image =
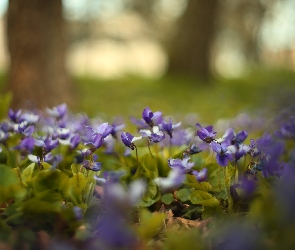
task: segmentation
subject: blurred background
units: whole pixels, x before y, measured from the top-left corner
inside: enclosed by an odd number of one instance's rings
[[[2,95],[12,93],[12,108],[31,108],[51,106],[66,102],[73,111],[85,112],[91,116],[98,115],[106,117],[135,115],[139,117],[143,109],[148,106],[154,110],[161,110],[165,113],[181,117],[188,114],[196,120],[210,122],[234,117],[241,113],[262,114],[274,114],[280,110],[293,104],[295,89],[295,0],[289,0],[96,0],[0,0],[0,85]]]

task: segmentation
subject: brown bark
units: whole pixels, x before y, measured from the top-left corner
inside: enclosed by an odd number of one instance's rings
[[[168,73],[183,75],[205,80],[209,79],[211,75],[210,62],[210,52],[212,43],[215,33],[215,23],[219,6],[219,0],[189,0],[186,10],[180,20],[178,31],[172,42],[169,54],[169,64]]]
[[[8,9],[7,20],[7,28],[8,46],[10,54],[10,67],[8,77],[7,89],[13,93],[13,100],[12,107],[17,108],[50,107],[65,102],[70,104],[73,91],[73,87],[69,79],[65,66],[66,47],[65,26],[62,13],[62,0],[10,0]]]

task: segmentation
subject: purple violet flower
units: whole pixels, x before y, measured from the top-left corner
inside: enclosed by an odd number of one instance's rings
[[[164,132],[160,130],[158,126],[153,126],[151,131],[147,129],[143,129],[139,131],[143,138],[144,137],[148,137],[150,141],[157,143],[158,142],[162,141],[165,137],[165,136]]]
[[[19,123],[19,119],[21,115],[22,111],[22,110],[13,111],[12,109],[9,109],[8,115],[12,122],[13,121],[15,123]]]
[[[234,130],[231,128],[230,128],[226,130],[224,134],[221,139],[215,140],[219,143],[226,141],[229,141],[232,146],[236,147],[235,155],[235,160],[237,161],[242,157],[247,154],[250,150],[250,147],[247,145],[241,143],[247,138],[248,134],[244,129],[236,134]]]
[[[118,182],[112,179],[105,181],[104,188],[104,193],[102,199],[102,207],[105,208],[104,213],[99,217],[98,224],[97,237],[99,237],[103,245],[103,249],[133,249],[137,245],[138,239],[135,233],[131,228],[128,222],[130,218],[128,216],[132,207],[136,205],[139,201],[145,191],[146,185],[143,180],[136,180],[130,184],[127,190]]]
[[[36,163],[40,166],[41,166],[42,162],[45,162],[50,163],[55,167],[61,162],[62,158],[62,156],[61,155],[57,155],[53,156],[51,152],[44,155],[42,159],[38,156],[31,154],[28,155],[29,160]]]
[[[71,136],[70,139],[70,148],[72,149],[76,149],[74,148],[78,147],[79,144],[81,140],[81,138],[79,134],[75,134]]]
[[[53,140],[51,136],[47,136],[47,138],[43,141],[44,143],[43,149],[44,148],[46,152],[50,152],[59,145],[59,140],[57,139]]]
[[[162,113],[159,111],[153,113],[149,107],[146,107],[143,111],[142,116],[143,120],[151,127],[153,127],[157,125],[161,122],[163,118],[162,117]]]
[[[208,172],[207,168],[204,168],[200,171],[195,171],[197,170],[192,171],[192,173],[196,178],[199,181],[197,182],[202,182],[206,180],[208,178],[207,174],[208,176]]]
[[[94,152],[97,149],[101,147],[104,141],[103,136],[102,134],[96,134],[95,136],[94,134],[94,138],[93,136],[90,141],[84,141],[84,145],[88,145],[92,148],[89,149]]]
[[[68,135],[66,134],[65,134],[64,139],[59,139],[60,144],[67,145],[73,150],[74,149],[78,146],[81,140],[81,138],[79,134],[73,134],[69,133]],[[66,133],[66,131],[64,132]]]
[[[95,172],[100,171],[101,169],[102,164],[101,162],[97,162],[98,156],[95,154],[94,153],[92,157],[92,161],[86,160],[83,161],[82,165],[85,169],[94,171]]]
[[[166,144],[170,145],[174,145],[178,146],[187,145],[191,142],[193,134],[193,132],[191,133],[189,129],[183,130],[185,129],[178,129],[173,132],[173,138]]]
[[[99,148],[101,147],[104,142],[104,140],[107,136],[111,134],[113,127],[111,126],[107,123],[102,123],[104,124],[99,125],[96,131],[92,127],[88,126],[85,126],[85,128],[91,132],[92,132],[92,135],[87,137],[88,138],[84,139],[84,145],[89,145],[91,146],[91,150],[94,151]]]
[[[79,150],[75,151],[79,154],[75,156],[75,159],[77,163],[82,163],[84,159],[88,156],[92,154],[92,151],[87,148],[82,149],[84,150]]]
[[[1,123],[0,124],[0,142],[2,142],[6,141],[6,140],[9,136],[9,132],[11,131],[11,127],[10,122],[3,122]]]
[[[24,139],[23,139],[19,145],[14,148],[22,151],[30,152],[29,153],[33,151],[35,144],[35,139],[32,137],[28,137]]]
[[[107,123],[103,123],[98,126],[96,130],[93,130],[91,127],[87,126],[86,127],[91,130],[94,134],[102,134],[104,140],[104,138],[105,138],[112,133],[113,129],[113,127],[106,122]]]
[[[217,132],[213,132],[213,126],[202,127],[199,123],[196,123],[196,125],[199,129],[196,133],[200,139],[207,143],[209,143],[213,141],[215,136]]]
[[[236,151],[235,147],[232,145],[231,145],[229,141],[225,141],[220,143],[213,141],[211,143],[212,150],[217,153],[216,158],[217,161],[220,166],[224,166],[223,167],[228,165],[228,162],[234,159],[234,157],[233,155]]]
[[[24,113],[22,113],[20,117],[20,121],[22,122],[25,121],[29,124],[32,125],[37,123],[40,117],[38,116],[40,115],[36,115],[32,113],[26,112]]]
[[[115,138],[117,138],[117,133],[121,130],[125,128],[125,124],[119,124],[117,120],[116,122],[113,122],[111,126],[112,126],[112,128],[111,135]]]
[[[127,205],[132,206],[136,206],[140,201],[140,200],[145,192],[147,186],[145,181],[141,179],[138,179],[132,182],[131,182],[127,190],[124,189],[122,185],[118,182],[116,182],[113,180],[107,181],[106,186],[106,195],[110,198],[111,198],[113,202],[120,206],[124,206]]]
[[[168,192],[173,190],[176,189],[182,185],[185,178],[185,170],[177,167],[178,168],[172,168],[172,170],[171,170],[166,178],[158,177],[154,179],[154,182],[158,185],[162,192]]]
[[[23,121],[18,124],[14,124],[13,127],[14,132],[22,134],[26,136],[30,136],[34,131],[34,126],[30,125],[27,121]]]
[[[136,119],[135,117],[131,116],[130,119],[131,122],[138,127],[139,131],[141,129],[145,129],[149,128],[149,127],[142,118],[140,119]]]
[[[252,139],[250,139],[250,142],[248,154],[250,154],[251,157],[255,157],[259,155],[261,153],[256,146],[256,144],[254,140]]]
[[[240,131],[236,134],[234,130],[232,128],[228,128],[230,129],[227,129],[222,137],[216,141],[221,142],[227,140],[231,142],[232,145],[236,145],[237,146],[241,144],[246,139],[248,135],[247,131],[244,130]]]
[[[129,148],[133,150],[135,149],[135,144],[133,143],[137,140],[142,139],[142,137],[135,137],[131,134],[128,132],[122,132],[121,137],[122,142]]]
[[[66,115],[67,111],[67,106],[64,102],[64,104],[62,104],[58,106],[54,107],[51,109],[47,108],[47,113],[51,116],[59,120],[63,118]]]
[[[174,159],[170,158],[168,161],[168,164],[172,169],[177,168],[184,170],[186,172],[187,172],[194,166],[194,162],[189,162],[190,158],[189,157],[185,157],[182,161],[182,159]]]
[[[189,155],[192,155],[202,152],[202,150],[194,144],[193,144],[190,146],[183,152],[183,156],[185,157],[189,157]]]
[[[241,131],[239,131],[236,135],[234,139],[234,143],[233,141],[232,144],[238,144],[238,145],[242,143],[248,136],[248,135],[247,131],[243,130]]]
[[[279,159],[282,154],[284,150],[284,144],[277,140],[275,140],[275,138],[268,134],[264,134],[258,141],[257,139],[257,146],[260,152],[261,152],[267,155],[273,159]]]
[[[242,144],[240,144],[237,149],[235,155],[235,160],[237,161],[242,157],[249,153],[250,149],[251,149],[248,145]]]
[[[291,116],[282,124],[280,129],[277,131],[276,132],[276,136],[278,136],[280,138],[284,138],[288,139],[289,138],[294,139],[295,137],[295,116]]]
[[[172,137],[172,133],[173,129],[174,129],[180,126],[181,124],[181,122],[178,123],[174,125],[172,123],[172,119],[169,119],[169,122],[166,123],[163,119],[159,125],[160,129],[165,131],[170,137],[171,139]]]
[[[70,129],[66,128],[58,128],[56,129],[57,135],[57,137],[62,140],[65,140],[69,138],[70,134]]]

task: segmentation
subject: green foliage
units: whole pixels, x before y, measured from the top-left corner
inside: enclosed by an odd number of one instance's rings
[[[180,189],[176,191],[176,195],[179,200],[183,202],[185,202],[189,200],[189,197],[191,193],[191,190],[187,188],[182,188],[184,189]]]
[[[193,229],[189,231],[176,231],[173,229],[169,229],[171,230],[166,230],[165,234],[166,234],[167,238],[164,243],[162,247],[162,249],[168,250],[173,249],[197,250],[199,250],[206,249],[205,245],[198,230],[197,229]]]
[[[62,206],[62,198],[61,194],[54,191],[54,190],[48,189],[50,190],[43,190],[42,192],[38,192],[34,197],[25,201],[22,206],[22,212],[25,214],[33,215],[38,214],[57,213],[61,212]]]
[[[104,186],[97,186],[94,176],[101,177],[108,171],[122,172],[119,182],[126,189],[122,194],[125,200],[118,202],[118,209],[128,215],[126,221],[132,220],[135,230],[139,236],[138,249],[142,246],[161,249],[207,249],[209,244],[204,239],[212,232],[210,227],[201,223],[211,220],[218,221],[223,219],[228,220],[241,215],[254,221],[258,228],[265,227],[267,245],[276,248],[275,240],[282,240],[287,248],[294,242],[290,239],[295,228],[286,216],[284,208],[276,204],[277,197],[272,192],[279,180],[276,176],[269,178],[262,178],[261,173],[248,178],[255,179],[256,191],[249,196],[240,186],[234,187],[238,197],[231,197],[230,189],[234,183],[238,182],[235,166],[220,167],[216,162],[215,155],[204,152],[190,157],[195,164],[193,170],[208,169],[208,179],[200,183],[189,170],[184,183],[176,188],[166,191],[160,190],[153,180],[158,177],[167,177],[171,170],[166,161],[170,158],[183,158],[183,153],[187,146],[174,146],[163,148],[157,145],[151,145],[152,156],[144,142],[138,142],[138,159],[135,150],[131,152],[132,156],[123,156],[124,149],[122,143],[116,143],[114,154],[106,154],[101,150],[96,150],[103,167],[100,173],[87,170],[75,159],[76,152],[70,150],[69,146],[61,145],[53,151],[53,155],[61,154],[63,158],[57,165],[46,163],[30,163],[25,153],[14,149],[24,137],[20,134],[11,135],[1,146],[0,159],[0,241],[11,242],[21,228],[25,228],[37,239],[35,232],[45,232],[54,237],[58,236],[63,239],[80,243],[91,242],[101,230],[98,226],[102,215],[112,209],[106,208],[100,199],[104,194]],[[276,85],[256,85],[263,78],[259,77],[254,81],[247,84],[244,80],[226,81],[221,84],[217,83],[215,89],[193,87],[188,79],[180,83],[179,79],[167,87],[165,78],[161,82],[146,80],[140,87],[136,79],[124,79],[120,82],[98,81],[91,79],[82,79],[83,85],[81,108],[93,115],[100,111],[97,107],[103,107],[108,116],[140,114],[142,106],[148,106],[155,110],[162,109],[163,113],[172,113],[177,117],[191,112],[200,114],[204,121],[211,122],[221,117],[226,118],[234,116],[242,108],[244,103],[250,103],[247,107],[264,104],[270,93],[275,93]],[[131,207],[128,187],[133,181],[139,179],[145,181],[147,185],[146,191],[139,203]],[[8,95],[1,99],[0,118],[6,116],[11,96]],[[243,177],[247,164],[238,164],[239,177]],[[40,157],[44,154],[41,147],[36,147],[33,153]],[[168,228],[176,221],[183,223],[180,227]],[[88,94],[100,91],[100,99]],[[294,88],[286,84],[287,92],[294,93]],[[287,146],[288,151],[295,146],[291,140]],[[110,98],[114,98],[113,105],[104,105],[110,102]],[[265,96],[255,92],[265,90]],[[286,154],[284,160],[289,161],[290,155]],[[246,210],[239,209],[241,205],[246,205]],[[146,88],[146,92],[141,91],[142,86]],[[124,89],[118,88],[124,83]],[[84,149],[81,143],[78,149]],[[139,211],[139,216],[134,210]]]
[[[7,202],[13,199],[18,199],[22,197],[23,195],[23,189],[20,183],[20,181],[15,171],[6,165],[0,163],[0,206],[3,202]]]
[[[86,188],[89,184],[89,181],[91,184],[91,180],[86,177],[81,173],[78,173],[69,179],[69,196],[74,205],[77,205],[82,204],[85,202],[85,198]]]
[[[161,213],[151,213],[148,211],[144,209],[142,209],[140,213],[140,224],[137,228],[137,231],[139,235],[142,239],[148,240],[155,236],[159,231],[163,225],[165,217],[166,217],[165,214]]]
[[[217,163],[208,163],[203,166],[204,168],[205,166],[208,170],[208,181],[210,184],[212,188],[211,191],[217,196],[215,197],[226,199],[228,198],[227,194],[227,190],[225,176],[225,168],[220,167]]]
[[[155,203],[156,202],[161,199],[161,194],[157,186],[154,181],[150,179],[147,183],[147,190],[140,204],[141,206],[148,207]]]
[[[141,164],[143,168],[144,172],[144,176],[145,176],[152,179],[158,177],[158,165],[159,159],[150,155],[151,154],[146,154],[141,157]]]
[[[174,199],[173,194],[169,193],[162,195],[161,200],[164,204],[168,205],[172,203]]]
[[[21,174],[21,179],[24,185],[27,186],[31,186],[31,182],[33,175],[36,163],[35,165],[35,163],[31,163],[30,165],[25,168]]]
[[[35,192],[37,193],[50,190],[54,192],[56,192],[60,194],[64,197],[67,195],[69,187],[69,177],[65,174],[59,170],[53,169],[55,170],[48,169],[38,172],[38,173],[33,179],[33,187]]]
[[[219,201],[213,196],[209,193],[201,190],[197,190],[193,192],[192,192],[189,197],[190,201],[194,204],[198,204],[200,205],[212,207],[219,206]]]

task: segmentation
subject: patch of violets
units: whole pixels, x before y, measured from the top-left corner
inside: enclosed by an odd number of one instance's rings
[[[201,123],[196,123],[196,128],[183,128],[182,122],[174,123],[172,118],[163,116],[162,112],[158,111],[154,112],[147,106],[142,112],[142,117],[138,119],[131,117],[131,122],[136,125],[137,133],[132,133],[122,130],[126,128],[124,123],[118,120],[110,124],[106,122],[90,119],[84,115],[74,116],[68,113],[67,104],[63,104],[46,110],[46,114],[41,113],[10,109],[6,120],[0,123],[0,154],[7,146],[10,140],[17,138],[17,145],[6,150],[16,150],[21,152],[22,159],[36,163],[41,169],[44,163],[52,164],[52,169],[59,169],[66,155],[59,154],[64,146],[66,153],[75,155],[72,164],[78,164],[81,172],[94,173],[93,177],[97,184],[103,188],[103,193],[101,201],[103,211],[96,226],[96,235],[106,250],[118,247],[132,248],[138,245],[138,239],[128,220],[130,210],[140,205],[141,199],[148,190],[148,182],[154,183],[162,194],[174,192],[187,184],[187,178],[193,177],[197,183],[208,182],[210,173],[208,168],[199,166],[196,159],[204,155],[214,155],[214,160],[223,170],[227,167],[238,168],[244,160],[247,164],[239,179],[234,176],[234,186],[242,189],[245,200],[250,199],[255,194],[259,178],[275,177],[278,181],[276,194],[279,200],[288,207],[295,208],[293,196],[288,190],[289,185],[284,182],[293,183],[290,176],[294,177],[294,150],[289,157],[289,161],[284,157],[287,153],[287,141],[295,138],[295,120],[294,115],[283,122],[278,130],[271,134],[265,133],[260,139],[247,141],[248,133],[245,129],[236,133],[233,128],[227,128],[220,138],[212,125],[202,127]],[[113,154],[126,160],[133,160],[133,150],[136,150],[137,165],[135,171],[142,167],[138,153],[144,146],[147,139],[149,147],[158,144],[157,150],[161,153],[165,151],[168,159],[165,163],[169,171],[164,175],[127,181],[124,186],[121,181],[125,177],[125,172],[118,175],[119,171],[104,169],[103,157],[97,155]],[[224,238],[218,247],[240,248],[240,243],[236,240],[232,240],[232,226],[223,234]],[[240,231],[233,232],[242,242],[247,242],[247,237],[242,236],[242,232],[252,232],[256,230],[234,224]],[[174,157],[169,150],[180,145],[185,148],[181,153]],[[253,239],[247,246],[251,247],[256,244]],[[286,209],[286,213],[291,214],[293,210]],[[150,151],[152,158],[158,157]],[[121,150],[115,151],[116,146]]]
[[[63,104],[47,110],[48,117],[20,110],[15,111],[9,110],[9,120],[2,123],[0,127],[1,142],[4,143],[13,132],[21,135],[20,143],[15,148],[25,154],[35,155],[31,152],[37,147],[42,148],[43,154],[36,162],[41,162],[49,157],[44,157],[53,151],[60,144],[68,146],[70,151],[76,149],[82,141],[86,147],[77,151],[84,160],[82,166],[87,169],[100,170],[102,163],[98,162],[94,152],[103,146],[106,153],[112,153],[119,133],[121,140],[126,147],[132,150],[136,149],[136,143],[146,138],[153,143],[158,143],[162,148],[175,145],[188,145],[193,141],[197,142],[199,140],[209,146],[208,149],[215,153],[216,157],[216,162],[222,167],[228,166],[228,164],[234,164],[247,155],[252,155],[253,161],[252,166],[252,172],[261,171],[264,176],[278,174],[282,165],[280,162],[280,156],[283,152],[283,143],[271,141],[268,135],[263,136],[255,145],[252,139],[250,145],[243,144],[249,134],[244,130],[237,133],[231,128],[228,128],[222,137],[216,139],[217,133],[211,125],[203,127],[200,123],[196,123],[197,130],[193,133],[185,129],[181,128],[181,122],[174,124],[171,118],[164,119],[161,111],[154,112],[147,106],[142,113],[142,117],[139,121],[132,116],[131,120],[137,126],[139,133],[139,137],[127,132],[120,132],[126,125],[123,123],[114,122],[111,126],[108,122],[103,122],[99,124],[90,124],[89,120],[86,116],[82,116],[78,119],[72,118],[68,113],[67,105]],[[200,172],[190,169],[194,164],[193,162],[189,163],[189,154],[184,155],[184,159],[169,159],[168,164],[171,168],[179,167],[185,173],[194,174],[199,181],[206,180],[206,171]],[[283,124],[281,130],[277,133],[277,137],[287,135],[289,139],[293,130],[293,119],[291,118]],[[194,145],[195,149],[191,148],[191,152],[200,153],[204,147],[199,142],[198,146]],[[37,122],[42,123],[38,126],[42,127],[43,131],[37,130]],[[170,139],[168,143],[165,137],[166,133]],[[271,148],[267,145],[272,145]]]

